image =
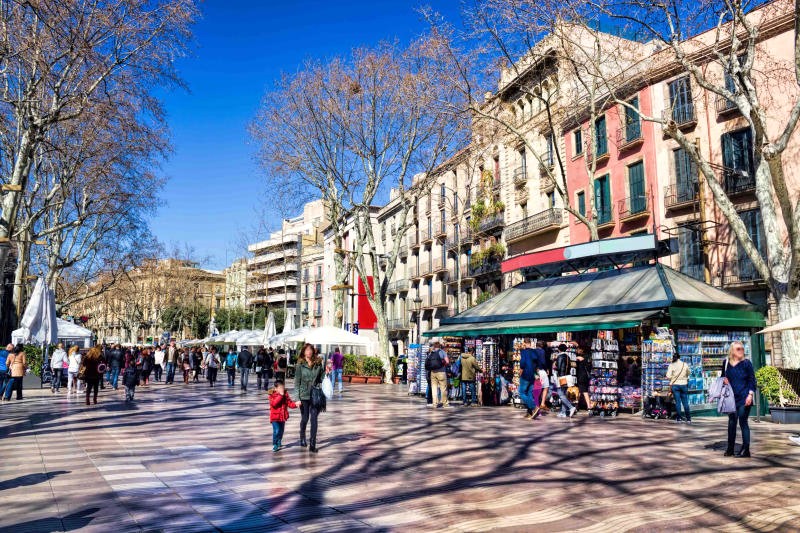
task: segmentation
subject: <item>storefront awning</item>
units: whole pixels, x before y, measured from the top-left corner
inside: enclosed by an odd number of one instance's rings
[[[626,328],[639,326],[641,322],[654,314],[653,310],[624,313],[614,313],[583,316],[503,321],[479,324],[472,324],[468,323],[445,325],[422,334],[426,336],[464,336],[468,337],[477,336],[509,334],[517,334],[574,331]]]
[[[682,307],[676,307],[674,306],[669,309],[671,324],[689,326],[719,326],[753,328],[761,328],[766,324],[764,315],[755,311],[734,310],[710,308]]]

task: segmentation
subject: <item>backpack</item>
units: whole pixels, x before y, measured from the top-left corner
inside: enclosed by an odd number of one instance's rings
[[[237,355],[235,354],[228,354],[226,360],[226,368],[235,368],[235,367],[237,360]]]
[[[443,363],[439,355],[438,351],[431,351],[427,356],[426,360],[425,365],[426,370],[432,372],[436,372],[442,369]]]
[[[461,375],[461,358],[460,356],[457,360],[450,365],[449,371],[452,376],[455,376],[460,377]]]

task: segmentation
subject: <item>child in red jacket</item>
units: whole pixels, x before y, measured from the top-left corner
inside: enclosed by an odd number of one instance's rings
[[[270,393],[269,397],[270,407],[270,419],[273,429],[273,452],[277,452],[281,447],[283,432],[284,434],[285,423],[289,416],[288,408],[297,408],[297,405],[291,399],[289,395],[285,390],[283,381],[276,381],[275,386]]]

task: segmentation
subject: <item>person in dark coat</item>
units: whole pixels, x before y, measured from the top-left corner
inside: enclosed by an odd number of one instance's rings
[[[746,359],[744,345],[740,342],[736,341],[731,343],[727,360],[724,371],[725,383],[729,384],[733,390],[736,408],[736,413],[729,413],[727,446],[725,456],[734,456],[737,421],[741,429],[743,445],[735,457],[746,458],[751,457],[750,448],[750,432],[748,420],[753,403],[756,386],[754,369],[750,360]]]
[[[118,382],[120,371],[123,366],[124,360],[124,355],[119,345],[115,345],[112,349],[107,350],[108,356],[107,360],[110,372],[110,384],[116,391],[118,388]]]
[[[105,369],[105,362],[102,356],[101,350],[99,346],[95,346],[89,350],[87,354],[81,359],[81,369],[86,385],[86,405],[90,405],[90,397],[93,390],[93,403],[97,405],[97,399],[100,380],[101,376]]]
[[[313,454],[317,452],[316,446],[319,410],[311,403],[312,388],[322,382],[324,372],[322,359],[317,354],[316,348],[312,345],[305,344],[295,368],[295,391],[301,411],[300,434],[300,446],[306,447],[306,428],[309,421],[311,422],[309,449]]]
[[[583,396],[588,411],[592,407],[589,394],[591,363],[584,349],[582,348],[577,348],[576,353],[576,380],[580,395]]]
[[[125,357],[124,368],[122,374],[122,379],[125,392],[125,401],[134,401],[135,388],[139,380],[139,371],[135,363],[135,359],[132,354],[127,353]]]
[[[257,380],[257,384],[258,390],[262,390],[262,384],[264,390],[267,390],[269,381],[268,375],[269,367],[268,355],[266,349],[262,348],[258,350],[258,351],[255,357],[255,369]]]

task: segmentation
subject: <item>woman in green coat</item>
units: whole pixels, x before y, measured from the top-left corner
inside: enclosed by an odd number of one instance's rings
[[[319,411],[311,403],[311,391],[314,386],[320,384],[323,378],[323,363],[314,346],[305,343],[295,369],[295,391],[301,411],[300,434],[300,445],[305,448],[307,444],[305,436],[309,418],[311,423],[310,436],[310,445],[309,450],[313,453],[317,453],[316,441]]]

